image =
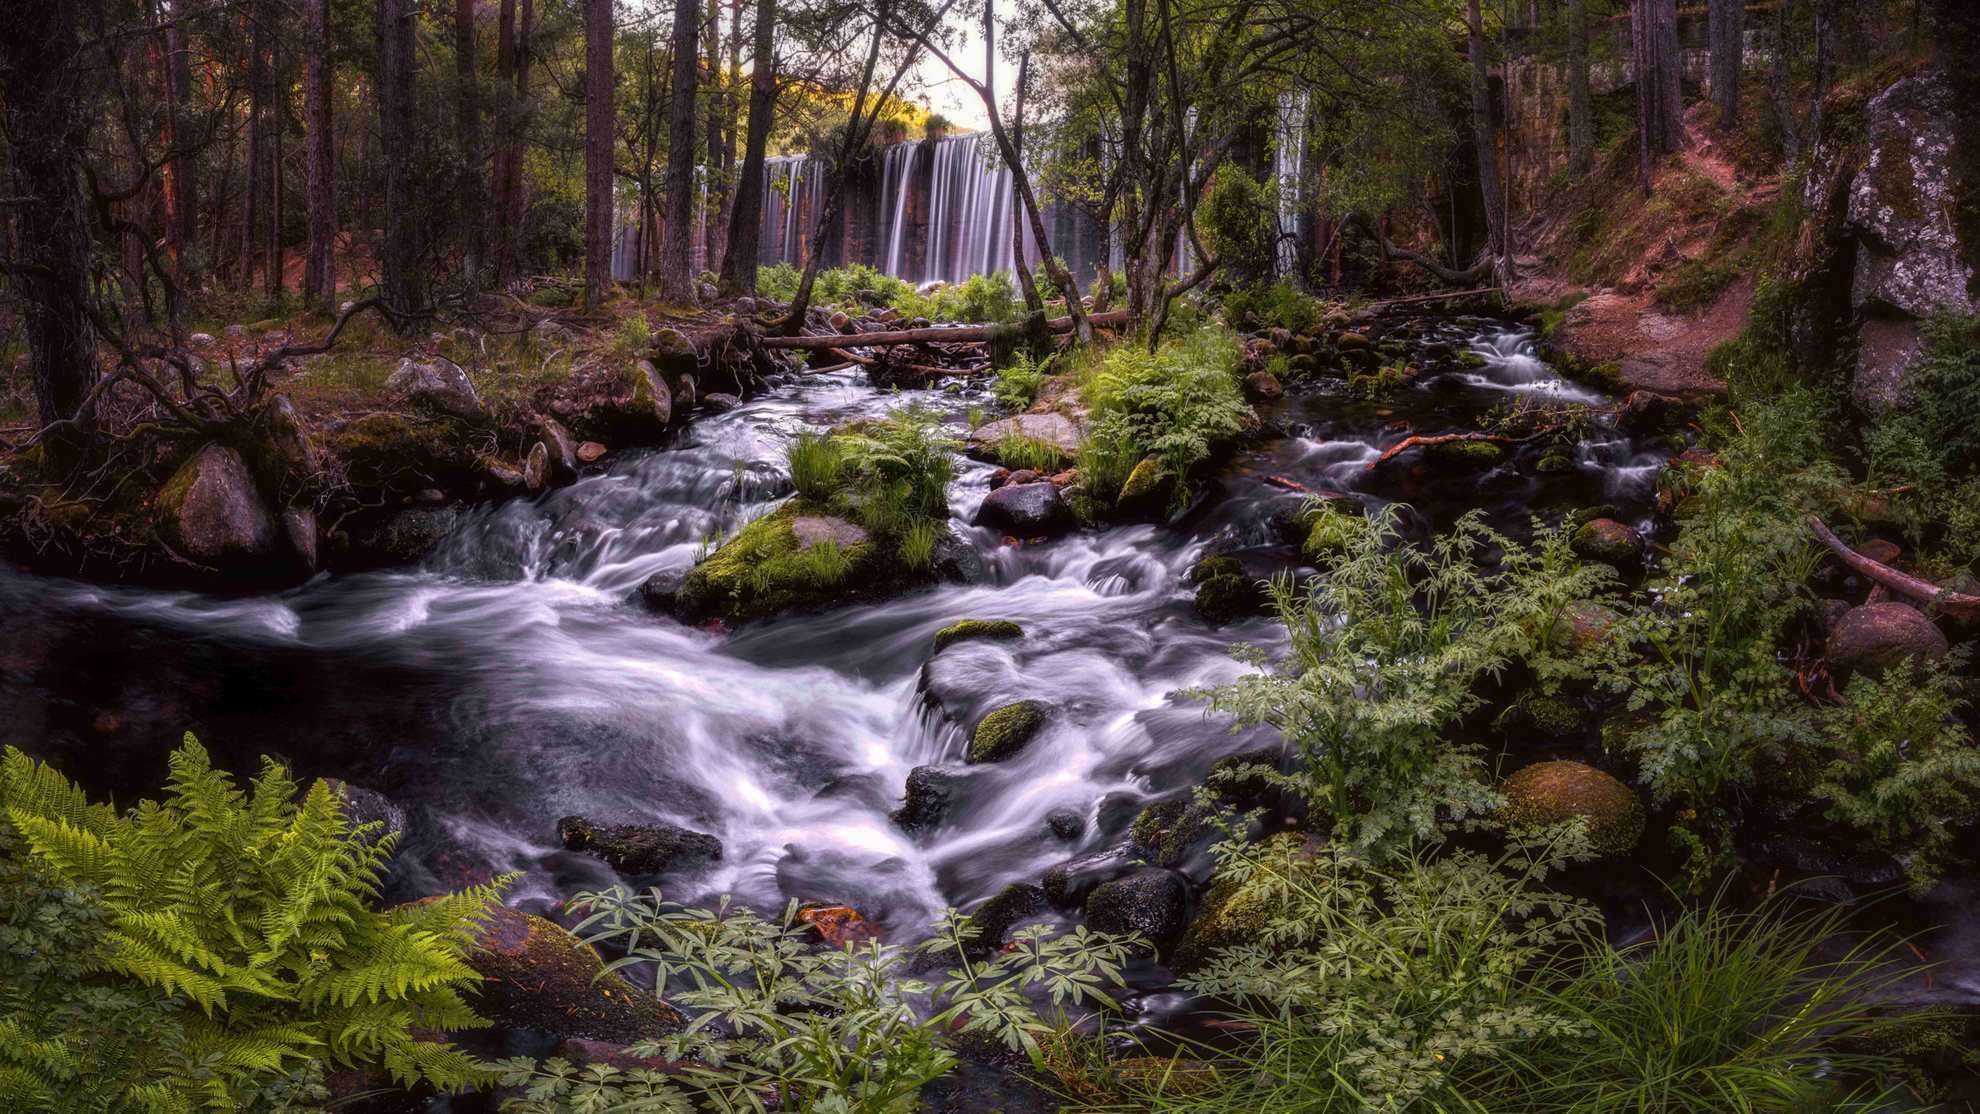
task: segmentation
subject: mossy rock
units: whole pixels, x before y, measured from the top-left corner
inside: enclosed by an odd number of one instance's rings
[[[1566,522],[1570,525],[1579,527],[1597,519],[1607,518],[1614,519],[1621,513],[1618,508],[1611,504],[1601,504],[1576,509],[1566,514]]]
[[[413,419],[399,413],[377,412],[353,420],[329,440],[334,453],[344,462],[350,480],[360,485],[385,485],[415,480],[422,484],[441,478],[444,473],[471,469],[476,455],[467,447],[467,430],[450,418]]]
[[[1201,584],[1218,576],[1230,575],[1234,576],[1243,575],[1243,565],[1236,559],[1228,556],[1217,555],[1203,557],[1192,565],[1186,576],[1188,583]]]
[[[977,725],[972,733],[965,757],[967,764],[1001,761],[1024,749],[1045,723],[1045,706],[1038,701],[1026,700],[1003,706],[986,715]]]
[[[1505,457],[1505,449],[1494,441],[1467,439],[1430,444],[1425,450],[1425,456],[1443,464],[1471,468],[1485,468],[1497,463]]]
[[[598,953],[550,920],[496,905],[475,931],[475,946],[465,960],[485,981],[465,998],[476,1011],[504,1028],[524,1028],[552,1034],[627,1042],[679,1032],[687,1022],[678,1010],[613,974],[607,974]]]
[[[1615,609],[1593,601],[1575,601],[1565,606],[1554,621],[1551,633],[1553,642],[1572,652],[1580,652],[1593,648],[1610,638],[1623,617]]]
[[[945,648],[959,641],[971,639],[1013,639],[1023,637],[1024,632],[1021,626],[1011,621],[967,619],[938,631],[934,637],[932,653],[939,655]]]
[[[1557,369],[1565,379],[1612,394],[1622,394],[1628,389],[1621,377],[1621,363],[1613,361],[1593,364],[1579,358],[1570,356],[1558,365]]]
[[[1461,368],[1474,370],[1482,368],[1487,364],[1483,356],[1475,352],[1468,351],[1459,354],[1456,358],[1457,365]]]
[[[1122,1089],[1135,1094],[1176,1098],[1207,1094],[1222,1086],[1222,1077],[1214,1065],[1204,1061],[1165,1057],[1136,1057],[1117,1061],[1111,1067],[1112,1081]]]
[[[1174,489],[1174,477],[1161,470],[1156,458],[1150,457],[1139,462],[1123,484],[1118,495],[1117,505],[1124,510],[1154,510],[1166,505]]]
[[[1564,738],[1580,734],[1586,719],[1585,708],[1571,699],[1558,694],[1546,695],[1535,691],[1527,694],[1518,704],[1519,715],[1541,733],[1554,738]]]
[[[596,855],[615,870],[628,875],[657,874],[673,868],[690,869],[722,858],[724,848],[717,837],[664,823],[602,823],[579,815],[563,817],[557,824],[558,836],[568,850]]]
[[[1257,579],[1246,575],[1221,574],[1209,577],[1199,584],[1196,596],[1196,609],[1209,622],[1220,624],[1230,622],[1238,618],[1263,614],[1269,605],[1269,599]]]
[[[1597,518],[1579,527],[1570,539],[1570,547],[1578,556],[1616,566],[1629,566],[1641,561],[1645,548],[1644,538],[1634,528],[1609,518]]]
[[[284,323],[279,319],[263,319],[247,326],[251,332],[264,334],[282,328]]]
[[[1282,905],[1279,894],[1258,876],[1242,884],[1226,876],[1215,881],[1175,951],[1174,966],[1184,972],[1200,969],[1224,949],[1257,943]],[[1286,842],[1297,846],[1304,838],[1294,833],[1282,833],[1268,839],[1265,851],[1271,853],[1273,843]]]
[[[1283,744],[1274,743],[1219,759],[1209,768],[1206,783],[1220,802],[1241,809],[1270,805],[1281,798],[1280,786],[1268,776],[1278,772],[1284,753]]]
[[[1606,858],[1623,854],[1634,848],[1645,826],[1645,810],[1635,792],[1612,776],[1583,763],[1568,761],[1548,761],[1525,767],[1504,780],[1499,789],[1507,799],[1499,819],[1514,829],[1543,829],[1586,816],[1588,837],[1594,851]]]
[[[1572,471],[1575,467],[1573,458],[1566,454],[1557,452],[1544,456],[1536,465],[1537,471],[1547,474],[1562,473]]]
[[[837,562],[817,550],[822,542],[807,546],[794,527],[800,518],[832,520],[828,513],[797,497],[745,528],[688,573],[678,596],[677,612],[684,616],[744,621],[792,609],[885,598],[929,581],[930,573],[909,567],[896,546],[847,530],[841,536],[860,539],[837,549]]]
[[[974,941],[978,946],[994,949],[1004,944],[1012,926],[1045,911],[1049,904],[1044,889],[1028,883],[1012,883],[970,912]]]
[[[1329,568],[1366,534],[1370,527],[1365,517],[1356,517],[1333,511],[1317,514],[1301,546],[1301,555],[1313,566],[1324,571]]]
[[[1216,831],[1210,821],[1214,811],[1203,805],[1185,800],[1165,800],[1148,805],[1137,817],[1131,829],[1134,841],[1152,863],[1166,867],[1178,867],[1195,845]]]

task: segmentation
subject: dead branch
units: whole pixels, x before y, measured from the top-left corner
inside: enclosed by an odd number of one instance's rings
[[[1377,459],[1366,466],[1365,470],[1370,471],[1395,456],[1411,448],[1458,441],[1485,441],[1512,444],[1526,443],[1557,427],[1549,427],[1531,434],[1516,437],[1507,435],[1481,433],[1462,433],[1428,436],[1414,435],[1406,438],[1382,453]]]
[[[1921,601],[1931,603],[1944,613],[1960,616],[1980,616],[1980,597],[1951,591],[1932,583],[1891,568],[1855,552],[1830,531],[1817,515],[1809,514],[1808,519],[1816,536],[1850,568],[1892,590]]]

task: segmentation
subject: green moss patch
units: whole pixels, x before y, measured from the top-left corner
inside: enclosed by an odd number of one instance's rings
[[[1003,706],[991,712],[980,721],[972,734],[965,758],[969,764],[1000,761],[1017,753],[1029,743],[1043,725],[1045,717],[1045,706],[1037,701],[1027,700]]]
[[[1021,638],[1024,633],[1022,627],[1012,621],[967,619],[938,631],[934,637],[933,654],[939,654],[946,648],[956,642],[971,639],[1010,639]]]
[[[894,547],[880,545],[869,538],[844,547],[826,541],[806,547],[793,527],[799,517],[829,517],[823,509],[795,497],[770,514],[748,525],[689,573],[679,595],[683,614],[742,621],[796,608],[844,603],[854,599],[881,598],[928,581],[929,573],[911,568]]]
[[[1595,852],[1607,856],[1619,855],[1633,849],[1645,826],[1645,810],[1634,792],[1611,775],[1576,761],[1549,761],[1526,767],[1507,778],[1500,788],[1507,801],[1500,818],[1514,829],[1544,829],[1582,817],[1588,819],[1588,836]]]

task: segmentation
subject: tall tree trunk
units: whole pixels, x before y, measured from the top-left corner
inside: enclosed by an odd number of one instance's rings
[[[338,305],[335,265],[335,242],[337,227],[336,176],[332,102],[333,63],[330,54],[330,0],[307,0],[305,9],[306,37],[309,48],[305,79],[306,197],[308,232],[303,287],[305,296],[316,301],[325,314],[334,314]]]
[[[699,9],[698,0],[676,0],[672,42],[673,62],[670,114],[665,224],[659,260],[658,275],[661,298],[673,304],[690,305],[696,301],[690,258],[693,236],[695,142]]]
[[[1780,137],[1783,160],[1790,165],[1799,157],[1798,123],[1791,96],[1791,59],[1788,43],[1794,0],[1777,0],[1771,56],[1769,87],[1775,121]]]
[[[1718,129],[1728,133],[1738,127],[1740,82],[1742,76],[1744,55],[1744,0],[1709,0],[1708,16],[1711,59],[1712,92],[1718,108]]]
[[[247,75],[249,88],[248,127],[249,133],[237,273],[235,279],[237,292],[244,295],[251,291],[254,266],[254,238],[260,214],[261,172],[265,146],[263,120],[264,83],[261,76],[262,59],[265,52],[265,33],[257,22],[250,39]]]
[[[775,0],[757,0],[752,50],[752,70],[744,158],[736,183],[720,276],[723,297],[754,295],[760,242],[764,168],[768,136],[772,125],[776,97],[773,55],[776,8]]]
[[[1839,0],[1814,0],[1814,21],[1815,52],[1813,82],[1810,95],[1811,104],[1808,131],[1813,138],[1810,145],[1819,140],[1823,111],[1823,103],[1834,82],[1840,50],[1840,30],[1835,8]]]
[[[510,156],[510,139],[514,117],[514,106],[506,94],[512,83],[515,54],[515,0],[500,0],[498,22],[495,79],[498,94],[495,100],[494,140],[489,179],[493,224],[492,263],[493,277],[498,283],[506,280],[508,245],[512,230],[506,227],[506,215],[508,211],[508,164]]]
[[[601,304],[612,282],[611,263],[613,205],[612,163],[616,115],[613,94],[613,0],[586,0],[586,215],[585,302],[588,307]]]
[[[80,453],[91,415],[78,413],[100,374],[91,313],[95,303],[90,276],[93,251],[83,189],[84,136],[78,103],[81,69],[76,0],[42,0],[16,9],[13,16],[0,20],[0,119],[8,141],[16,243],[14,277],[21,304],[39,420],[44,424],[78,418],[83,429],[44,440],[47,462],[59,469],[71,465]]]
[[[1013,248],[1012,269],[1025,303],[1028,318],[1042,320],[1044,311],[1043,300],[1024,257],[1023,208],[1014,187],[1012,197],[1011,215]],[[1012,145],[1021,163],[1023,153],[1024,102],[1028,78],[1029,50],[1021,55],[1015,95]],[[990,53],[991,45],[986,37],[986,63],[994,63]],[[994,67],[986,64],[986,86]]]
[[[414,131],[415,0],[378,0],[379,38],[379,76],[378,89],[383,187],[383,233],[379,251],[384,303],[396,329],[409,331],[424,303],[417,269],[422,255],[413,179]]]
[[[1682,63],[1678,34],[1676,0],[1652,0],[1655,16],[1657,89],[1662,101],[1659,119],[1662,129],[1663,151],[1674,154],[1690,145],[1683,118],[1684,110],[1681,85]]]
[[[726,169],[720,161],[722,142],[722,122],[727,103],[727,83],[722,73],[720,0],[708,0],[704,47],[705,82],[709,94],[704,98],[705,114],[703,153],[703,185],[699,191],[705,195],[696,223],[696,233],[704,240],[705,249],[698,270],[712,270],[720,258],[722,236],[727,228],[717,217],[725,207],[728,190]]]
[[[1568,45],[1569,125],[1569,168],[1572,173],[1585,174],[1590,170],[1593,160],[1593,114],[1588,55],[1587,0],[1569,0],[1567,37]]]
[[[171,148],[179,153],[162,166],[166,200],[166,239],[177,268],[176,280],[185,289],[196,289],[201,283],[196,257],[198,237],[196,213],[196,160],[190,149],[193,141],[188,114],[191,90],[190,42],[184,25],[175,22],[165,28],[161,36],[160,71],[169,108],[167,132]]]
[[[1506,203],[1491,115],[1491,95],[1488,77],[1489,58],[1483,28],[1480,0],[1467,0],[1467,41],[1472,99],[1473,135],[1488,230],[1488,250],[1498,261],[1495,269],[1500,286],[1510,285],[1513,280],[1512,255],[1508,230],[1505,225]]]
[[[279,308],[285,286],[282,226],[284,206],[283,143],[283,118],[278,71],[280,55],[279,38],[271,38],[270,51],[267,61],[266,105],[269,151],[269,203],[265,269],[265,290],[271,307]]]
[[[474,17],[475,0],[457,0],[455,8],[455,52],[457,108],[457,137],[461,154],[461,167],[456,200],[463,215],[461,235],[461,257],[464,276],[471,282],[479,281],[485,258],[487,193],[484,187],[480,89],[477,55],[477,35]]]

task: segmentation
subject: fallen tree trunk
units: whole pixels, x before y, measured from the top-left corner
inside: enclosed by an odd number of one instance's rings
[[[1386,461],[1410,448],[1459,441],[1485,441],[1510,444],[1517,444],[1532,440],[1558,427],[1549,427],[1531,434],[1520,436],[1480,433],[1460,433],[1429,436],[1415,435],[1406,438],[1382,453],[1377,459],[1366,466],[1365,471],[1371,471]]]
[[[1980,615],[1980,597],[1954,592],[1929,582],[1894,569],[1856,553],[1827,528],[1818,516],[1810,514],[1808,519],[1817,537],[1851,569],[1895,591],[1918,600],[1931,603],[1944,613],[1960,616]]]
[[[842,347],[872,347],[905,344],[983,342],[1020,329],[1017,325],[996,324],[978,326],[934,327],[862,334],[833,334],[821,336],[769,336],[757,338],[760,347],[772,349],[826,349]],[[1115,311],[1110,313],[1089,315],[1087,321],[1096,327],[1126,324],[1127,311]],[[1045,325],[1052,333],[1066,333],[1072,330],[1072,317],[1049,320]]]

